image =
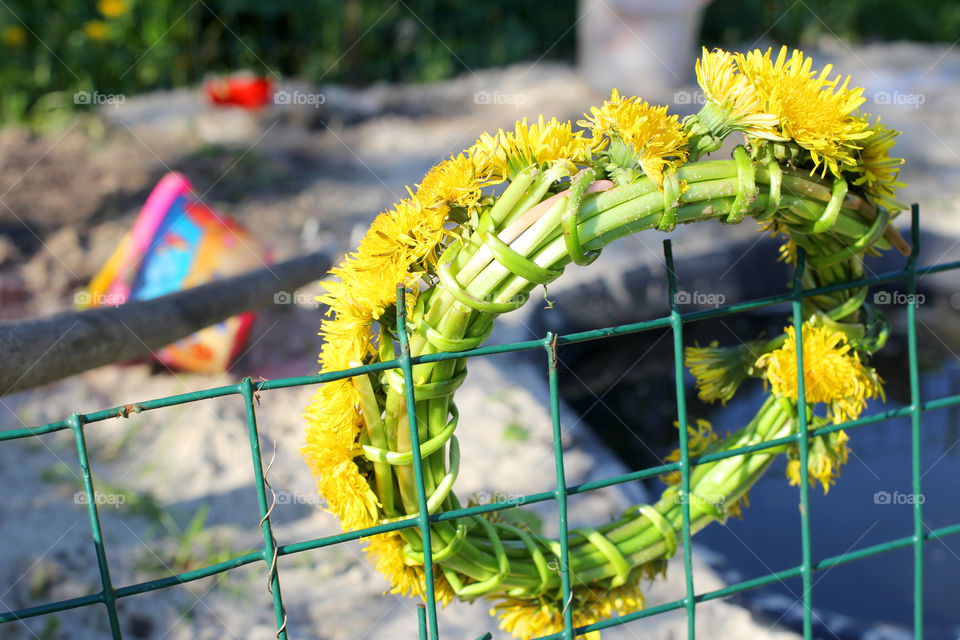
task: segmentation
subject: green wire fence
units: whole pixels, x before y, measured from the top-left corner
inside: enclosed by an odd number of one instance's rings
[[[805,411],[798,412],[801,428],[798,434],[733,450],[691,457],[687,445],[687,422],[683,368],[683,324],[788,302],[792,304],[794,327],[799,338],[802,328],[801,300],[806,297],[880,283],[905,281],[912,301],[918,276],[960,269],[960,261],[918,268],[919,242],[918,206],[912,206],[912,250],[903,269],[815,289],[803,290],[800,284],[805,262],[801,251],[792,290],[783,294],[682,314],[676,301],[677,281],[669,239],[664,241],[670,315],[647,321],[563,335],[548,333],[542,339],[483,347],[456,353],[445,352],[411,358],[407,341],[402,288],[398,290],[400,353],[395,360],[318,375],[254,382],[248,377],[236,384],[135,403],[86,414],[74,414],[67,419],[41,426],[0,432],[0,441],[10,441],[68,429],[74,434],[102,588],[89,595],[0,613],[0,624],[80,607],[102,604],[106,609],[113,639],[123,638],[116,604],[119,599],[216,575],[255,562],[262,562],[267,572],[279,639],[289,637],[276,559],[389,531],[420,527],[425,557],[431,558],[430,524],[551,500],[558,504],[561,552],[558,565],[564,602],[570,602],[571,590],[567,546],[567,497],[680,470],[683,495],[689,494],[690,466],[795,443],[799,445],[801,478],[799,490],[801,524],[802,564],[704,593],[696,593],[692,565],[689,502],[683,501],[682,535],[686,592],[685,598],[579,628],[573,628],[571,607],[564,608],[564,631],[547,636],[543,640],[564,639],[682,608],[687,611],[688,637],[694,639],[696,604],[799,576],[803,580],[803,637],[812,638],[811,574],[834,566],[907,547],[914,550],[914,637],[923,637],[923,576],[924,542],[960,533],[960,522],[924,532],[922,500],[913,500],[913,534],[816,560],[811,556],[808,471],[809,439],[842,429],[853,429],[903,416],[911,417],[912,494],[921,495],[920,421],[923,413],[960,404],[960,394],[924,400],[920,395],[918,368],[915,304],[906,306],[909,358],[910,405],[837,425],[829,425],[807,432]],[[263,542],[262,550],[242,554],[223,562],[145,582],[117,587],[113,583],[101,527],[84,430],[89,424],[141,412],[235,394],[244,403]],[[270,516],[273,507],[263,469],[255,405],[258,394],[276,389],[318,384],[370,372],[401,368],[406,384],[413,457],[419,503],[419,515],[366,529],[280,545],[274,537]],[[557,488],[504,502],[496,502],[427,515],[412,385],[412,364],[542,349],[548,370]],[[567,486],[564,473],[557,371],[557,346],[664,328],[672,330],[677,411],[681,460],[588,483]],[[432,563],[425,564],[427,598],[418,609],[419,638],[439,639],[433,590]],[[797,370],[803,372],[802,349],[797,350]],[[799,399],[804,400],[803,376],[799,374]]]

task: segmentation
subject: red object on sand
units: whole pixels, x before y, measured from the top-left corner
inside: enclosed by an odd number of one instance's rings
[[[205,85],[205,91],[212,103],[219,106],[237,106],[248,109],[256,109],[264,106],[269,102],[273,91],[272,83],[264,77],[245,74],[239,74],[231,76],[209,80]]]

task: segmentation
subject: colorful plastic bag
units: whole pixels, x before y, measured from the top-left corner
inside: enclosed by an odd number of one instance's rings
[[[261,267],[267,257],[259,244],[243,226],[200,202],[192,193],[188,179],[179,173],[169,173],[159,182],[148,198],[132,229],[93,280],[85,297],[89,307],[121,304],[129,300],[144,300],[154,298]],[[199,331],[156,352],[154,358],[172,368],[207,373],[226,371],[246,342],[254,317],[253,312],[246,312]]]

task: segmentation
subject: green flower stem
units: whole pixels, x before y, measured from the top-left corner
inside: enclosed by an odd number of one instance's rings
[[[595,249],[615,239],[656,225],[659,219],[639,220],[662,211],[662,196],[650,180],[643,178],[632,184],[612,189],[584,203],[580,211],[581,238],[597,235],[592,245],[584,242],[585,249]],[[728,213],[733,200],[727,199],[737,192],[736,165],[731,161],[709,161],[682,166],[678,172],[681,179],[689,182],[689,190],[680,196],[683,203],[707,201],[707,206],[693,209],[681,207],[678,218],[681,223],[708,217],[720,217]],[[797,215],[811,222],[819,219],[823,208],[800,195],[806,195],[824,202],[828,201],[831,193],[829,188],[811,178],[785,171],[784,184],[796,190],[798,194],[786,193],[783,197],[784,203],[797,209]],[[835,223],[834,232],[853,238],[860,238],[870,227],[859,220],[857,212],[844,208]],[[481,283],[474,278],[471,293],[490,290],[485,286],[492,280],[503,276],[506,269],[497,263],[491,264],[492,256],[486,256],[488,261]],[[553,246],[554,260],[549,263],[536,261],[540,264],[555,264],[566,254],[565,247]],[[766,199],[758,198],[751,207],[751,212],[758,213],[766,207]],[[555,228],[540,242],[549,242],[562,234],[562,230]],[[757,184],[769,184],[768,171],[758,171]],[[850,204],[863,204],[855,195],[847,198]],[[521,238],[535,237],[538,233],[531,228]],[[513,247],[523,254],[526,246],[522,244]],[[511,290],[504,298],[508,299],[518,291]]]
[[[759,452],[694,466],[691,472],[691,495],[715,498],[716,502],[734,502],[744,494],[752,484],[743,470],[749,466],[765,468],[778,453]],[[729,450],[753,444],[786,434],[781,432],[789,419],[775,403],[766,403],[747,427],[726,440],[719,451]],[[626,554],[649,553],[649,545],[661,542],[663,537],[646,518],[629,517],[615,529],[606,534],[608,539],[616,544]],[[680,531],[680,513],[681,501],[678,497],[679,487],[673,486],[665,491],[654,508],[670,520],[674,517],[675,530]],[[703,502],[690,501],[696,512],[691,514],[691,524],[698,530],[717,517],[703,508]],[[573,546],[573,553],[580,551],[579,546]]]
[[[531,165],[513,179],[503,193],[499,196],[490,213],[491,218],[495,225],[500,225],[516,207],[520,200],[528,194],[530,186],[539,175],[537,168]]]
[[[691,475],[691,493],[696,496],[714,496],[718,502],[737,500],[748,489],[753,480],[745,482],[742,472],[745,463],[741,456],[693,467]],[[657,552],[652,547],[662,542],[662,535],[647,519],[628,512],[623,518],[598,529],[625,554],[648,554]],[[750,425],[728,439],[718,450],[727,450],[757,443],[763,440],[784,435],[780,433],[788,418],[777,403],[769,398]],[[601,569],[609,563],[590,543],[582,540],[578,542],[571,541],[570,549],[571,559],[577,558],[574,568],[580,571]],[[669,488],[655,508],[665,514],[671,514],[679,519],[679,512],[676,488]],[[778,452],[765,452],[756,454],[748,454],[760,473]],[[698,507],[699,518],[693,520],[696,530],[717,517]]]
[[[721,503],[740,499],[780,452],[776,451],[765,451],[694,466],[691,471],[691,532],[698,531],[717,518],[712,508],[706,507],[697,497],[711,499]],[[663,556],[669,548],[662,534],[647,517],[639,516],[631,508],[617,521],[597,529],[638,567]],[[729,450],[788,435],[795,427],[778,403],[769,398],[748,427],[728,439],[717,451]],[[570,551],[571,569],[578,581],[590,582],[611,577],[611,567],[607,558],[582,536],[578,540],[571,534]],[[676,485],[667,489],[654,507],[678,532],[682,525],[681,501]],[[525,548],[516,547],[516,541],[504,531],[503,536],[508,555],[515,556],[525,553]],[[477,547],[489,553],[490,545],[479,542]],[[543,541],[552,548],[554,543]]]
[[[568,166],[564,164],[556,164],[544,172],[536,179],[528,192],[517,204],[503,222],[504,226],[508,225],[514,220],[541,201],[544,197],[550,187],[559,179],[570,176],[572,166]]]
[[[388,441],[373,388],[367,375],[362,375],[353,379],[360,397],[360,404],[365,424],[364,433],[371,445],[383,449],[388,449]],[[377,489],[377,494],[385,513],[389,518],[399,514],[395,509],[393,486],[394,477],[389,464],[374,461],[373,466],[375,474]]]
[[[412,465],[399,465],[396,469],[401,497],[407,513],[416,513],[418,509],[416,482]],[[397,424],[397,451],[401,453],[411,451],[411,445],[407,414],[405,408],[401,402],[401,412]],[[433,478],[424,473],[425,491],[431,495],[435,487]],[[423,417],[418,410],[418,430],[421,441],[427,440],[426,433],[422,432],[425,425]]]

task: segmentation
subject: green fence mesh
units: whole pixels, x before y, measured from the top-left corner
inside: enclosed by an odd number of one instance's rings
[[[849,422],[806,431],[806,412],[800,411],[801,432],[781,439],[697,457],[689,456],[682,352],[684,324],[787,302],[792,303],[794,327],[799,337],[802,331],[801,298],[845,289],[905,280],[912,301],[919,276],[960,269],[960,261],[918,267],[919,243],[918,207],[912,206],[912,252],[900,270],[817,289],[802,290],[803,257],[799,258],[793,289],[782,294],[682,314],[676,302],[677,282],[669,240],[664,241],[670,315],[647,321],[563,335],[548,333],[542,339],[411,358],[406,341],[402,304],[398,304],[401,352],[396,360],[319,375],[254,382],[248,377],[236,384],[135,403],[86,414],[75,413],[67,419],[37,427],[0,432],[0,441],[10,441],[68,429],[74,434],[102,587],[98,593],[0,613],[0,624],[80,607],[103,605],[107,612],[113,639],[123,638],[116,603],[122,598],[205,578],[256,562],[263,562],[272,594],[278,639],[288,638],[277,559],[387,531],[419,526],[424,537],[424,557],[431,557],[430,523],[513,508],[520,505],[552,500],[558,504],[561,551],[559,566],[565,603],[571,595],[567,550],[567,497],[680,470],[684,495],[689,493],[690,466],[793,443],[799,444],[801,479],[799,494],[801,523],[802,561],[800,565],[698,594],[694,586],[688,501],[683,501],[683,542],[686,597],[581,628],[573,628],[571,607],[566,607],[564,631],[543,638],[572,638],[585,632],[611,627],[681,608],[687,611],[688,637],[694,639],[696,604],[799,576],[803,582],[803,637],[812,638],[811,574],[831,567],[907,547],[914,551],[914,637],[923,637],[923,569],[924,543],[960,533],[960,522],[924,531],[922,500],[912,502],[913,534],[825,558],[812,558],[807,455],[810,438],[842,429],[853,429],[904,416],[911,417],[912,495],[921,495],[921,421],[923,413],[960,404],[960,394],[928,399],[920,397],[918,367],[915,305],[906,305],[910,405],[878,413]],[[100,421],[224,396],[238,396],[244,404],[264,548],[198,569],[126,586],[113,585],[103,538],[85,436],[87,426]],[[284,544],[274,538],[270,516],[273,506],[264,476],[255,406],[257,395],[276,389],[318,384],[367,372],[401,368],[407,387],[411,437],[420,507],[418,516],[356,531]],[[427,515],[414,405],[411,366],[416,363],[487,356],[496,353],[543,350],[548,373],[556,476],[556,489],[487,504]],[[556,348],[561,345],[669,327],[673,335],[677,413],[681,460],[578,485],[566,485],[561,437]],[[439,639],[430,563],[426,563],[427,601],[418,608],[419,638]],[[798,371],[803,371],[802,350],[797,349]],[[804,399],[803,376],[799,375],[799,398]]]

